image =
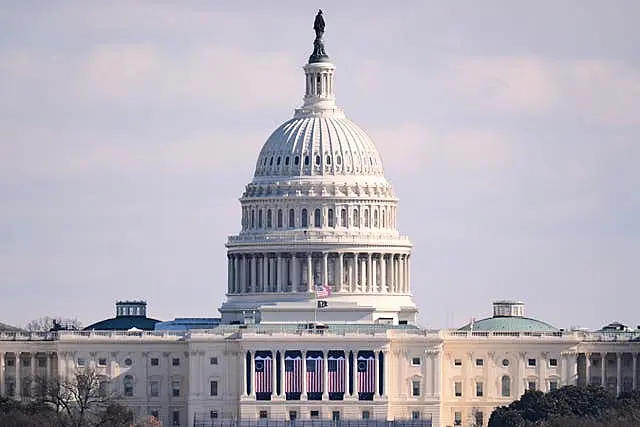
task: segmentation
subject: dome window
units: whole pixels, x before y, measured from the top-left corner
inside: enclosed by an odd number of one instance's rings
[[[334,227],[334,211],[333,209],[329,209],[328,212],[328,226],[330,227]]]
[[[331,164],[331,158],[328,154],[326,157],[326,164],[329,165]]]
[[[267,162],[267,158],[265,157],[263,162],[263,166],[266,166]]]
[[[290,228],[294,228],[295,226],[295,211],[294,209],[290,209],[289,212],[289,220],[288,227]]]
[[[267,210],[266,224],[267,228],[271,228],[272,226],[272,212],[270,208],[269,210]]]
[[[321,227],[321,213],[320,209],[315,209],[314,214],[314,226],[317,227]]]
[[[309,165],[310,161],[309,157],[307,154],[304,159],[304,165],[307,166]]]
[[[288,166],[290,161],[290,160],[289,156],[286,156],[285,159],[285,166]]]
[[[273,157],[271,157],[270,160],[269,165],[272,166],[273,164]]]
[[[315,160],[315,164],[319,166],[321,162],[321,157],[318,155],[316,155]]]
[[[341,158],[342,157],[338,156],[336,158],[336,163],[338,166],[341,165]]]
[[[373,226],[376,228],[378,228],[378,210],[374,211],[374,217]]]
[[[258,212],[258,228],[262,228],[263,226],[263,219],[262,210],[261,208]]]
[[[308,222],[307,209],[302,209],[301,218],[301,226],[304,227],[308,227]]]
[[[347,227],[347,210],[343,208],[341,211],[341,226],[343,227]]]
[[[251,213],[251,228],[255,228],[255,210],[252,210]]]
[[[294,159],[294,164],[295,166],[299,165],[299,156],[295,156]]]
[[[364,214],[364,227],[369,227],[369,210],[367,209],[365,209]]]
[[[283,214],[282,209],[278,209],[277,216],[277,228],[282,228],[283,226]]]
[[[358,209],[354,209],[353,214],[353,226],[355,227],[359,227],[360,225],[360,219]]]
[[[277,159],[276,165],[279,166],[281,162],[281,158],[280,155]]]

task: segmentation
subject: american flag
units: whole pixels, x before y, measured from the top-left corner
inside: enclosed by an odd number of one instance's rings
[[[326,298],[330,296],[331,294],[331,289],[329,286],[321,284],[316,284],[315,286],[315,290],[316,298]]]
[[[357,368],[358,390],[359,393],[375,393],[375,366],[373,354],[368,356],[358,356],[357,361]]]
[[[324,362],[322,357],[318,357],[308,356],[306,360],[306,372],[307,392],[312,393],[322,393],[323,389],[322,386],[323,370],[323,366]]]
[[[272,393],[272,358],[269,354],[268,356],[255,356],[255,383],[256,381],[255,390],[258,393]]]
[[[285,393],[302,393],[302,359],[299,355],[293,356],[286,355],[285,360]]]
[[[335,356],[328,356],[328,393],[345,393],[345,369],[346,361],[345,357],[341,355],[337,357]]]

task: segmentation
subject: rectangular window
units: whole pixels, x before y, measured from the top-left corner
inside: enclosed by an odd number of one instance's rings
[[[29,367],[31,365],[30,360],[29,358],[23,358],[22,361],[22,366],[25,367]],[[78,359],[78,361],[83,360],[85,359]]]
[[[180,424],[180,411],[178,410],[173,410],[172,413],[172,425],[175,426],[179,426]]]
[[[106,366],[107,364],[107,359],[105,358],[99,358],[98,361],[98,365],[101,366]]]
[[[178,358],[173,358],[172,361],[172,365],[175,366],[179,366],[180,364],[180,359]]]
[[[483,382],[476,382],[476,397],[482,397],[483,395]]]
[[[7,359],[6,361],[6,365],[9,366],[14,366],[15,364],[15,360],[13,359]]]
[[[297,418],[297,411],[293,410],[289,411],[289,420],[291,421],[295,421]]]
[[[552,367],[557,367],[558,365],[558,360],[554,358],[550,358],[552,359],[549,359],[549,366]]]
[[[216,357],[211,357],[210,360],[210,365],[218,365],[218,358]]]
[[[535,367],[536,365],[536,359],[532,358],[528,359],[528,366],[531,367]]]
[[[462,383],[460,382],[455,382],[454,385],[454,391],[455,397],[461,397],[462,395]]]
[[[259,418],[262,419],[267,419],[268,417],[268,411],[264,410],[260,410],[259,413]]]
[[[549,391],[554,391],[558,389],[558,382],[553,380],[549,382]]]
[[[412,395],[413,397],[417,397],[420,396],[420,381],[416,380],[414,381],[412,381]]]
[[[172,396],[175,397],[179,397],[180,395],[180,381],[172,381]]]
[[[419,366],[421,364],[421,360],[420,357],[413,357],[412,360],[412,365],[415,366]]]
[[[537,389],[535,381],[528,381],[528,390],[533,391],[535,391]]]
[[[213,410],[211,410],[210,413],[210,418],[213,419],[217,419],[218,417],[218,412]]]
[[[210,383],[210,395],[213,396],[218,396],[218,381],[214,380],[211,380]]]
[[[412,415],[411,416],[412,420],[419,420],[420,418],[420,412],[418,411],[412,411]]]
[[[150,361],[151,366],[159,366],[159,359],[157,358],[151,358]]]
[[[455,412],[454,415],[454,425],[457,426],[461,426],[462,424],[462,413],[460,412]]]
[[[150,396],[153,397],[159,397],[159,391],[160,385],[159,381],[155,381],[155,380],[150,382]]]
[[[45,367],[46,365],[46,363],[47,359],[43,358],[39,358],[38,361],[38,366],[41,367]]]
[[[475,363],[477,367],[482,367],[484,363],[484,360],[479,358],[475,360]]]
[[[362,418],[363,420],[367,420],[370,419],[370,411],[366,410],[362,411]]]
[[[460,359],[455,359],[454,362],[454,366],[462,366],[462,360]]]
[[[332,421],[336,422],[339,421],[340,421],[340,411],[333,411],[332,414]]]
[[[483,412],[479,411],[478,411],[476,412],[475,413],[475,426],[476,426],[480,427],[484,425],[484,419]]]
[[[87,366],[86,365],[86,359],[84,358],[78,358],[77,361],[77,365],[81,367]]]
[[[310,418],[313,419],[318,419],[319,417],[319,410],[311,410],[310,413]]]

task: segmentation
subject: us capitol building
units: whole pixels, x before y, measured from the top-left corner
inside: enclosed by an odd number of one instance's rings
[[[96,323],[80,331],[29,333],[18,329],[0,328],[0,395],[29,400],[34,377],[71,376],[77,369],[95,368],[109,388],[141,416],[154,415],[167,426],[214,426],[230,420],[282,422],[296,420],[406,421],[423,426],[486,425],[493,408],[517,399],[527,389],[551,390],[569,384],[602,384],[615,394],[637,388],[640,332],[615,323],[595,332],[580,330],[565,331],[525,316],[523,302],[495,301],[492,316],[452,330],[427,330],[416,325],[417,309],[411,294],[411,243],[397,228],[398,199],[384,175],[382,159],[364,130],[348,119],[336,102],[334,91],[334,67],[323,44],[324,21],[320,12],[316,18],[314,50],[303,70],[306,87],[302,106],[269,136],[258,156],[253,177],[241,196],[241,231],[228,239],[227,299],[220,308],[220,319],[177,319],[172,322],[159,322],[146,316],[146,302],[119,301],[115,318]]]

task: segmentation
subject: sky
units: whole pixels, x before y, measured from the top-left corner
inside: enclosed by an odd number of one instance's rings
[[[236,2],[111,0],[107,2],[24,0],[0,5],[0,322],[17,325],[42,316],[76,317],[86,325],[114,315],[116,299],[145,299],[154,318],[217,316],[227,283],[225,240],[240,229],[239,197],[252,176],[259,149],[273,130],[292,116],[304,93],[303,66],[312,50],[314,15],[322,7],[326,21],[325,48],[336,66],[335,83],[338,104],[373,138],[382,157],[386,175],[400,199],[399,227],[413,242],[412,285],[422,325],[432,328],[459,327],[470,319],[490,316],[493,299],[524,300],[526,314],[560,327],[599,327],[615,320],[637,326],[640,295],[640,109],[640,1],[410,1]]]

